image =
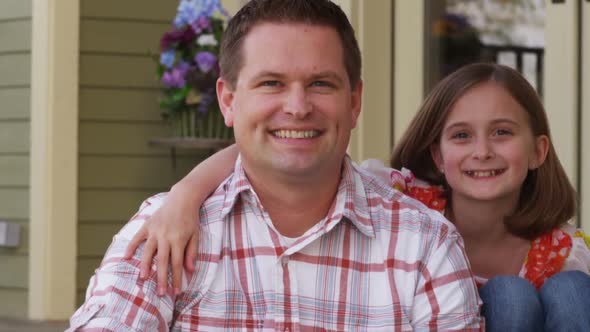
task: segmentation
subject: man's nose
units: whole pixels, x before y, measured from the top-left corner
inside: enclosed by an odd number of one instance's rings
[[[298,119],[302,119],[306,117],[312,110],[312,105],[309,100],[304,87],[302,86],[293,86],[288,91],[285,102],[284,108],[285,112],[292,115]]]

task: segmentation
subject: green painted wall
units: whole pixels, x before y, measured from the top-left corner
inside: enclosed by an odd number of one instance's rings
[[[109,0],[81,0],[80,38],[79,143],[79,210],[77,278],[78,304],[82,302],[90,277],[100,262],[113,236],[136,211],[143,200],[155,193],[167,190],[176,181],[168,149],[148,147],[148,139],[156,137],[169,136],[169,127],[161,120],[158,105],[158,83],[155,76],[156,65],[154,57],[158,52],[159,40],[162,34],[169,29],[176,10],[177,1]],[[180,153],[178,159],[178,174],[184,174],[202,158],[193,151]]]
[[[27,314],[28,278],[29,189],[30,115],[31,26],[31,0],[2,0],[0,4],[0,220],[18,223],[22,226],[20,247],[16,248],[0,248],[0,317],[26,318]]]

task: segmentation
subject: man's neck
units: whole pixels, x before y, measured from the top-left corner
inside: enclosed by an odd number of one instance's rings
[[[268,173],[262,174],[255,172],[247,172],[248,179],[254,189],[264,208],[269,215],[276,229],[283,235],[289,237],[297,237],[301,235],[320,221],[327,215],[336,197],[341,177],[341,170],[328,174],[304,177],[276,176]]]

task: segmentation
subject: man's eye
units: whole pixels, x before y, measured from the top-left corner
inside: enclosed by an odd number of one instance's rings
[[[331,83],[326,81],[321,81],[322,80],[318,81],[314,81],[311,85],[311,86],[318,87],[331,87],[335,86]]]
[[[270,80],[268,81],[264,81],[259,85],[263,86],[270,87],[275,87],[280,86],[280,82],[275,80]]]

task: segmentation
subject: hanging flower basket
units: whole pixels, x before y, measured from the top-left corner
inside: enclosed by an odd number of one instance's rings
[[[218,55],[225,22],[229,16],[221,6],[218,0],[182,0],[179,5],[172,29],[163,35],[160,41],[160,54],[157,72],[158,77],[163,85],[163,91],[160,101],[160,106],[164,111],[162,116],[170,122],[173,135],[177,137],[191,137],[229,139],[233,138],[233,131],[225,126],[217,101],[215,90],[216,81],[219,76]]]
[[[182,111],[177,111],[171,114],[169,118],[172,130],[172,134],[176,137],[182,137],[186,138],[191,137],[204,138],[233,139],[233,132],[231,128],[225,126],[223,116],[219,110],[202,113],[195,108],[188,108]]]

